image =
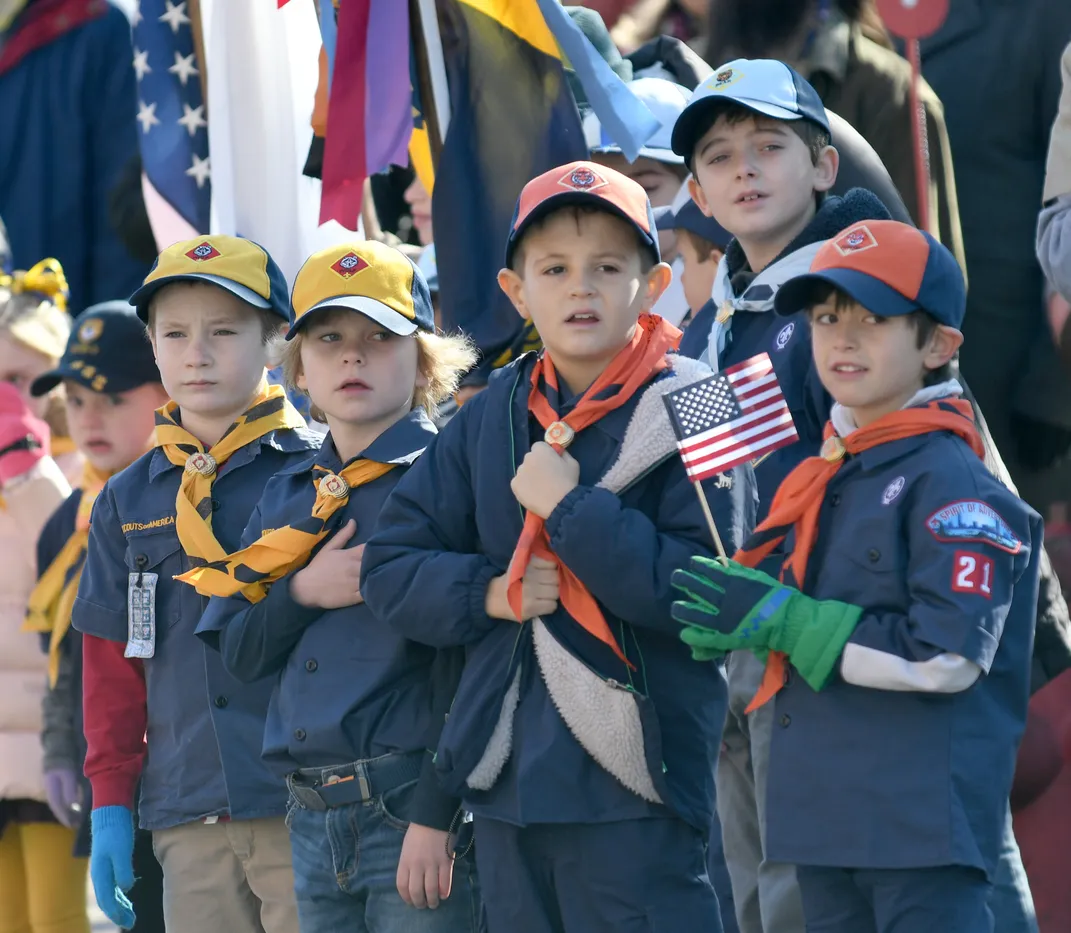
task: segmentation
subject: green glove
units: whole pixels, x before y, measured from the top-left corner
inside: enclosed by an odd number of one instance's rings
[[[819,601],[777,581],[765,573],[731,562],[727,564],[701,557],[691,559],[689,570],[674,571],[672,584],[688,598],[673,604],[672,617],[685,626],[680,638],[692,648],[694,658],[707,659],[714,651],[750,650],[756,653],[772,650],[784,653],[806,682],[815,690],[821,689],[829,679],[844,648],[863,612],[860,607],[837,601]]]

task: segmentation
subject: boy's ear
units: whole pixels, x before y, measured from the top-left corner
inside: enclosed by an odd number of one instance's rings
[[[643,304],[643,311],[648,312],[671,284],[672,276],[672,269],[666,262],[660,262],[651,268],[647,275],[647,289]]]
[[[514,270],[507,268],[502,268],[498,274],[497,280],[500,287],[510,300],[521,317],[525,320],[531,320],[531,315],[524,300],[523,289],[523,280]]]
[[[717,248],[711,248],[709,259],[716,265],[719,264],[724,255],[724,250]]]
[[[814,190],[824,192],[831,189],[836,180],[839,167],[839,152],[831,145],[825,147],[821,152],[814,167]]]
[[[705,194],[693,175],[689,178],[687,183],[690,196],[705,216],[709,217],[713,216]]]
[[[939,325],[935,330],[924,353],[923,362],[927,369],[935,370],[951,361],[962,344],[964,339],[962,332],[950,326]]]

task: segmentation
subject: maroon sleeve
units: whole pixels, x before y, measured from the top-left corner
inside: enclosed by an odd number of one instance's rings
[[[145,675],[142,660],[124,658],[125,644],[85,634],[83,638],[83,684],[84,726],[88,749],[84,771],[92,786],[94,808],[116,805],[133,809],[135,789],[143,766],[147,720]]]

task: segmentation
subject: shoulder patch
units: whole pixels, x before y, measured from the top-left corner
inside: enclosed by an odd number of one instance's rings
[[[779,331],[775,339],[775,346],[776,350],[780,351],[785,349],[794,334],[795,326],[795,322],[789,322]]]
[[[1014,554],[1020,551],[1022,543],[999,513],[983,502],[976,500],[961,500],[947,505],[932,514],[926,522],[928,528],[937,540],[947,542],[957,542],[974,541],[989,544],[1001,550]]]

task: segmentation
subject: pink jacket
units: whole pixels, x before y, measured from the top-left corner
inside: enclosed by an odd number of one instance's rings
[[[80,481],[82,466],[81,454],[73,453],[41,461],[30,473],[3,490],[3,507],[0,511],[0,799],[29,799],[45,801],[42,777],[42,700],[47,684],[47,657],[41,650],[39,634],[20,632],[28,597],[36,581],[36,542],[45,522],[71,492],[71,483]]]

